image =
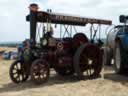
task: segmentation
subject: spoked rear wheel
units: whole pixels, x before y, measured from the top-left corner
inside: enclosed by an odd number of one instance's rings
[[[93,44],[84,44],[80,46],[76,53],[74,57],[74,67],[76,72],[79,79],[83,79],[84,73],[85,71],[87,76],[87,77],[91,78],[95,78],[98,77],[101,71],[102,67],[102,53],[100,49],[100,48]]]
[[[28,79],[29,75],[29,72],[28,74],[27,69],[25,65],[22,61],[18,60],[13,63],[12,64],[10,67],[9,73],[11,80],[15,83],[20,83],[24,82]]]
[[[49,76],[49,66],[47,61],[41,59],[37,59],[39,60],[34,61],[31,67],[31,73],[30,71],[32,81],[36,84],[40,84],[46,82],[48,80]]]

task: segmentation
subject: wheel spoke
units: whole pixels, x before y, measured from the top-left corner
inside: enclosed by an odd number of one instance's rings
[[[88,69],[89,74],[87,75],[90,76],[91,74],[91,69]]]
[[[19,77],[20,77],[18,73],[17,76],[15,77],[19,82]]]
[[[15,65],[15,68],[18,69],[18,65]]]
[[[22,75],[20,73],[19,77],[20,83],[22,80]]]

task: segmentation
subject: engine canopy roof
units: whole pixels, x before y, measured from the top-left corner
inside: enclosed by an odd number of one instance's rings
[[[62,24],[73,25],[80,26],[84,26],[89,23],[92,24],[96,24],[111,25],[112,23],[112,21],[110,20],[99,19],[93,18],[89,18],[76,16],[61,14],[55,13],[51,13],[42,11],[38,11],[34,14],[36,14],[36,22],[42,22],[46,23],[47,22],[57,24]],[[27,16],[27,21],[29,21],[29,19],[30,15]]]

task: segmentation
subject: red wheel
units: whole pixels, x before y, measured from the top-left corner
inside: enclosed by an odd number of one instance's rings
[[[86,71],[86,75],[89,77],[98,77],[101,71],[102,67],[102,56],[100,48],[93,44],[84,44],[80,46],[77,51],[74,57],[74,67],[79,79],[82,79],[84,74],[82,73]]]
[[[49,76],[49,66],[47,61],[41,59],[37,59],[39,60],[34,61],[31,67],[31,68],[30,72],[32,81],[36,84],[40,84],[46,82],[48,80]]]

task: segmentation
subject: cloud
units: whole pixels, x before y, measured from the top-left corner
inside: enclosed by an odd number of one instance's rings
[[[88,0],[90,1],[82,2],[80,3],[81,7],[87,8],[85,7],[89,8],[87,7],[93,7],[91,8],[95,7],[95,8],[101,4],[102,4],[102,0]]]
[[[28,33],[25,31],[28,31],[28,28],[26,27],[27,25],[25,20],[25,16],[28,12],[28,10],[26,10],[28,5],[29,5],[29,2],[25,1],[24,2],[21,0],[4,0],[0,1],[0,13],[3,13],[1,14],[0,15],[1,18],[0,19],[1,22],[0,26],[3,26],[0,29],[0,42],[5,41],[20,41],[26,38],[27,36],[28,38]]]
[[[53,10],[53,12],[62,13],[72,14],[87,17],[85,16],[90,17],[101,18],[113,20],[114,25],[115,24],[118,24],[118,17],[121,13],[122,14],[128,15],[128,7],[127,9],[128,1],[126,0],[87,0],[0,0],[0,22],[1,20],[0,27],[1,25],[0,32],[0,42],[3,41],[21,41],[29,37],[29,23],[25,21],[25,17],[28,13],[29,12],[28,9],[29,4],[34,2],[35,3],[39,4],[40,8],[40,10],[46,10],[49,8]]]

